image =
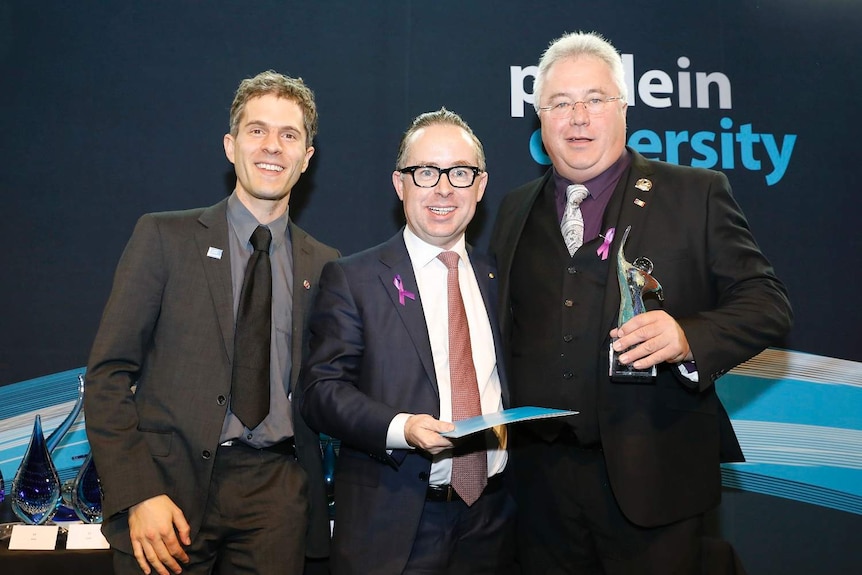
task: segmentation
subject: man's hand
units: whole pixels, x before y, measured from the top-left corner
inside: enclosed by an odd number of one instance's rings
[[[452,442],[439,433],[454,430],[455,426],[451,423],[441,421],[427,414],[417,414],[409,417],[404,427],[404,435],[409,445],[435,455],[453,446]]]
[[[178,574],[183,572],[179,562],[188,563],[189,559],[181,544],[187,546],[191,544],[190,535],[190,528],[182,512],[167,495],[159,495],[136,504],[129,509],[128,518],[131,541],[135,557],[142,571],[147,575],[151,573],[151,565],[159,575],[167,575],[171,572]]]
[[[613,344],[613,349],[618,352],[627,351],[618,357],[622,364],[631,365],[636,369],[647,369],[662,362],[677,363],[694,360],[684,331],[674,319],[664,311],[657,310],[636,315],[622,326],[609,332],[612,338],[618,338]],[[632,349],[627,349],[633,346],[637,346]]]

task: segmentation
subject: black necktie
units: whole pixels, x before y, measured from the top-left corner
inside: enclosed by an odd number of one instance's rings
[[[231,410],[248,429],[253,429],[267,416],[269,409],[272,284],[271,262],[269,256],[271,233],[266,226],[258,226],[252,234],[250,241],[254,249],[246,268],[237,314],[231,390]]]

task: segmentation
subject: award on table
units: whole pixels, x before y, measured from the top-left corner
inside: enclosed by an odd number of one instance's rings
[[[661,284],[651,275],[653,263],[648,258],[642,257],[638,258],[632,263],[625,259],[624,247],[632,226],[628,226],[619,245],[617,260],[617,273],[621,298],[617,326],[621,326],[636,315],[646,311],[642,296],[647,293],[655,293],[659,300],[663,300]],[[656,376],[656,366],[640,370],[619,362],[618,358],[621,352],[615,352],[612,346],[613,341],[610,348],[610,369],[609,373],[611,380],[616,382],[647,383],[651,382]]]

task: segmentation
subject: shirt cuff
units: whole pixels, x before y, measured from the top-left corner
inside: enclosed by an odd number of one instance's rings
[[[699,377],[697,367],[694,361],[689,361],[687,362],[682,362],[677,366],[681,375],[690,381],[697,383],[699,382]]]
[[[386,444],[386,449],[413,449],[407,442],[405,437],[404,430],[407,421],[412,414],[406,413],[398,413],[392,420],[389,425],[387,433]]]

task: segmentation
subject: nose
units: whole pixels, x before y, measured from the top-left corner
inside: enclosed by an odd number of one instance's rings
[[[452,186],[449,177],[449,172],[440,175],[440,178],[436,187],[436,192],[440,195],[445,197],[452,194],[454,191],[454,186]]]
[[[277,154],[281,152],[282,148],[282,144],[280,136],[278,132],[270,132],[263,141],[262,147],[265,152],[271,154]]]
[[[589,125],[590,121],[590,116],[586,108],[586,104],[583,102],[576,102],[573,106],[570,119],[570,123],[574,125]]]

